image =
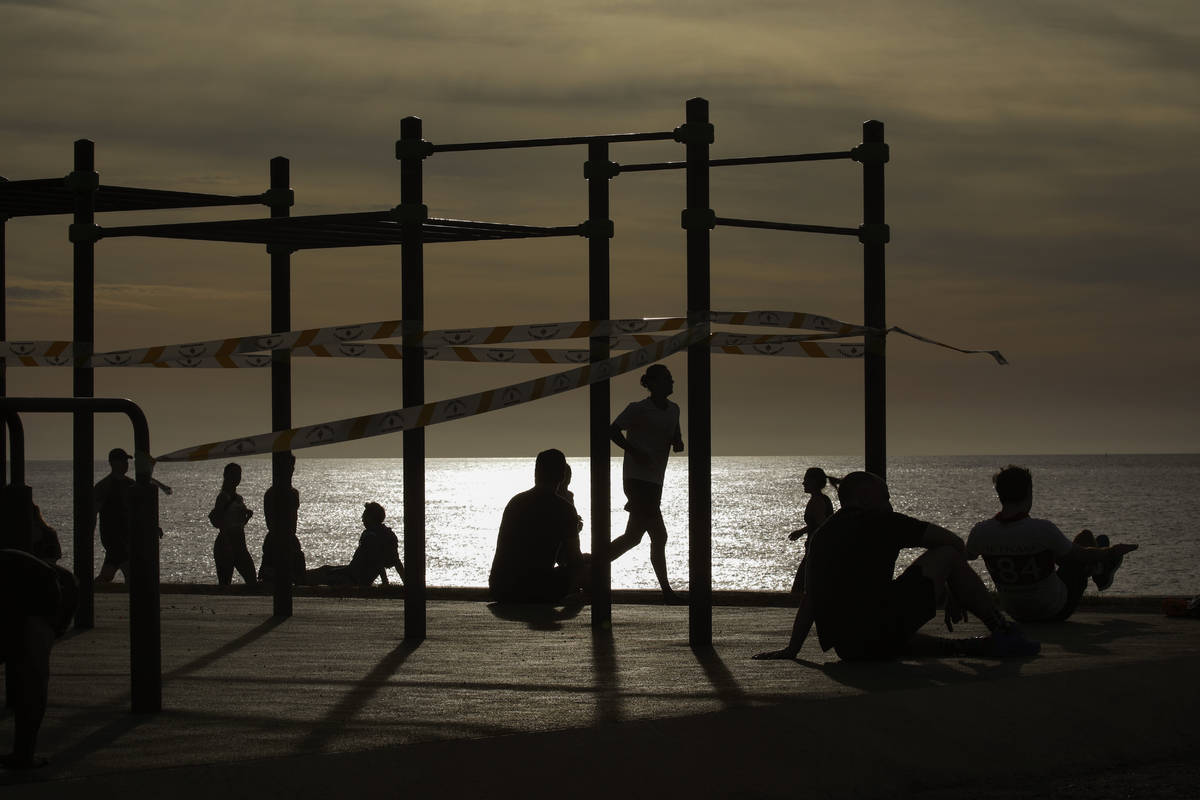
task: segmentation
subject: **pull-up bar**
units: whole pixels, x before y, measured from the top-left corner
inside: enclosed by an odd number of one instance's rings
[[[816,153],[736,158],[712,159],[709,163],[709,167],[739,166],[831,160],[853,159],[854,150]],[[623,165],[618,165],[617,169],[620,173],[680,169],[686,169],[687,161],[674,161],[672,162],[659,162]]]
[[[648,141],[677,141],[678,131],[664,131],[660,132],[615,134],[569,137],[492,141],[449,144],[436,144],[425,142],[418,145],[425,152],[412,155],[426,155],[438,152],[454,152],[555,146],[586,145],[594,143],[606,143]],[[407,152],[401,152],[402,146],[412,146],[403,140],[397,142],[397,159],[411,155]]]

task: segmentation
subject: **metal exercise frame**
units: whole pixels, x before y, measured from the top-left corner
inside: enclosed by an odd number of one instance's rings
[[[292,217],[287,159],[271,160],[271,188],[261,196],[228,199],[237,203],[260,202],[271,207],[271,219],[100,228],[94,224],[98,185],[89,141],[76,142],[76,170],[68,177],[76,212],[70,235],[75,247],[76,291],[75,342],[91,343],[94,329],[91,301],[94,242],[104,237],[135,236],[265,243],[271,259],[271,331],[290,330],[290,255],[301,249],[400,244],[402,288],[402,402],[406,408],[425,403],[424,366],[418,337],[424,326],[424,243],[579,235],[588,239],[590,319],[607,319],[610,314],[610,239],[615,232],[609,209],[609,181],[624,173],[684,169],[687,201],[680,217],[687,244],[687,316],[692,325],[707,325],[710,317],[711,230],[719,226],[854,236],[863,244],[865,341],[864,374],[865,468],[885,478],[886,446],[884,255],[890,232],[884,220],[884,166],[890,157],[881,121],[864,122],[861,143],[846,151],[720,159],[709,158],[714,135],[706,99],[695,97],[686,103],[685,123],[670,131],[442,144],[423,140],[421,118],[404,117],[395,154],[400,164],[400,204],[390,211]],[[576,226],[537,227],[430,218],[423,200],[423,160],[441,153],[555,146],[587,147],[588,220]],[[709,175],[711,168],[832,160],[855,160],[863,167],[863,223],[852,228],[718,217],[710,206]],[[711,408],[711,354],[706,341],[688,347],[689,599],[689,643],[708,647],[712,639]],[[611,627],[609,426],[612,414],[608,380],[589,387],[589,436],[592,513],[592,626],[600,630]],[[420,640],[426,637],[425,522],[425,431],[419,428],[403,431],[405,590],[405,640]],[[87,555],[87,572],[91,567],[91,530],[81,548],[81,508],[90,516],[92,433],[90,415],[76,414],[76,553]],[[685,145],[684,161],[621,165],[609,160],[610,145],[644,141],[674,141]],[[272,369],[272,428],[277,431],[291,428],[291,354],[274,350]],[[276,579],[274,614],[285,617],[292,613],[291,579]],[[92,395],[91,368],[76,366],[76,397]],[[590,338],[591,362],[609,356],[605,337]],[[273,456],[273,486],[282,483],[282,453]],[[85,575],[89,606],[92,575]]]

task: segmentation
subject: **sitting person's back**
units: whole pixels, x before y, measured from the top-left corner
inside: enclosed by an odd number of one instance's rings
[[[384,584],[389,583],[386,572],[387,568],[395,568],[401,579],[405,576],[404,567],[399,556],[399,539],[392,529],[384,524],[385,514],[384,509],[378,503],[368,502],[363,513],[364,530],[360,537],[358,546],[347,568],[354,583],[361,586],[371,585],[378,576]]]
[[[389,583],[386,572],[388,568],[395,568],[403,582],[406,575],[399,554],[399,541],[397,536],[384,522],[387,513],[379,503],[366,502],[362,515],[363,531],[349,565],[325,565],[307,572],[305,578],[307,583],[340,586],[351,584],[364,587],[370,586],[378,576],[385,585]]]
[[[574,507],[556,492],[565,475],[566,458],[558,449],[540,452],[535,466],[535,487],[513,497],[506,507],[502,518],[495,555],[489,577],[489,587],[495,600],[511,602],[556,602],[579,587],[583,582],[586,560],[580,552],[578,518]]]

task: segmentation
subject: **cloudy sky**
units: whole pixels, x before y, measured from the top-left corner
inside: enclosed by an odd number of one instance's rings
[[[263,191],[271,156],[291,157],[297,214],[385,209],[400,201],[393,146],[402,116],[422,116],[427,140],[442,142],[672,129],[682,121],[687,98],[708,97],[716,130],[715,157],[849,149],[869,117],[885,121],[893,160],[888,166],[888,322],[959,346],[1001,349],[1009,367],[892,336],[887,354],[890,454],[1198,452],[1200,251],[1194,225],[1200,169],[1200,7],[1191,0],[1064,0],[863,2],[852,5],[773,0],[640,2],[263,2],[0,0],[0,61],[4,68],[0,174],[9,179],[56,177],[70,172],[73,139],[92,138],[104,183],[236,194]],[[120,239],[97,246],[97,348],[105,350],[266,332],[268,259],[261,246]],[[719,455],[861,453],[862,367],[859,361],[714,357],[714,448]],[[442,244],[426,248],[426,326],[436,328],[586,319],[586,242],[574,238],[525,242]],[[713,233],[713,308],[802,311],[862,321],[861,247],[853,240],[789,233],[719,229]],[[426,201],[434,215],[545,225],[575,224],[587,217],[582,148],[437,155],[426,162]],[[672,316],[684,312],[683,176],[676,172],[622,175],[613,181],[613,315]],[[270,429],[266,371],[107,370],[97,373],[97,394],[129,396],[147,408],[155,453]],[[850,162],[714,171],[712,205],[719,215],[844,226],[861,222],[860,169]],[[400,287],[398,248],[303,252],[293,258],[295,328],[398,318]],[[10,339],[71,338],[71,254],[64,217],[13,219],[6,224],[8,333]],[[586,454],[586,398],[579,393],[429,429],[431,455],[526,455],[549,445]],[[296,369],[294,422],[306,424],[399,407],[399,363],[305,363]],[[533,366],[429,364],[427,396],[431,401],[546,374]],[[9,394],[69,394],[67,371],[9,369]],[[69,425],[29,421],[30,457],[69,456]],[[101,225],[260,215],[252,208],[101,216]],[[613,160],[628,163],[682,158],[679,144],[645,143],[614,146]],[[320,450],[322,456],[400,455],[399,436]],[[614,411],[644,394],[630,375],[612,382]],[[97,452],[129,437],[122,422],[100,425]],[[686,364],[669,360],[686,414]]]

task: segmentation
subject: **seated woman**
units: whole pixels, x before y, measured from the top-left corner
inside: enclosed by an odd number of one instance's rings
[[[349,564],[340,566],[326,565],[306,572],[306,582],[312,584],[371,586],[378,576],[383,584],[388,584],[387,568],[394,568],[403,582],[405,575],[404,567],[399,556],[399,544],[397,535],[384,524],[386,513],[380,503],[366,502],[362,516],[364,529],[355,552]]]

